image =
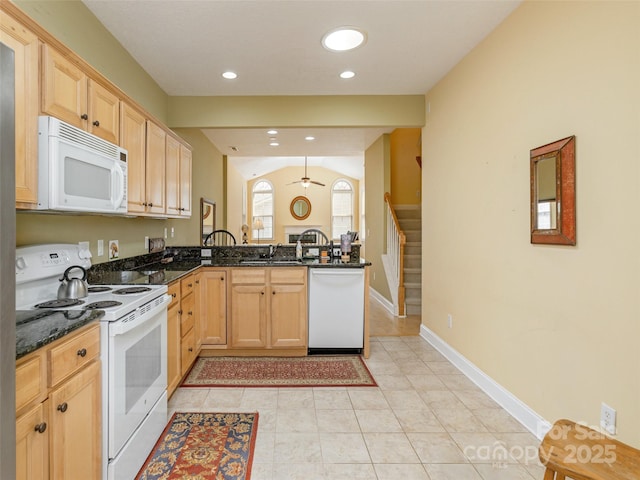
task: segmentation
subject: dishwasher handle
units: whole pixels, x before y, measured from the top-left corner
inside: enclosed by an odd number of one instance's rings
[[[342,275],[346,276],[350,275],[353,276],[357,276],[362,275],[362,269],[357,269],[341,270],[337,271],[332,269],[324,269],[320,270],[312,269],[310,271],[312,275],[317,276],[333,276],[338,275],[342,276]]]

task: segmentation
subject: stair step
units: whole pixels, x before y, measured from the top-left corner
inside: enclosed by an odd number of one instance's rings
[[[405,230],[417,230],[421,229],[421,219],[417,218],[418,219],[409,218],[407,219],[399,219],[400,228],[404,231]]]
[[[418,269],[421,268],[421,255],[406,255],[405,253],[404,258],[404,267],[407,268],[414,268]]]
[[[421,242],[421,230],[404,230],[405,237],[407,242]]]
[[[421,255],[422,251],[422,246],[421,242],[406,242],[404,248],[404,254],[407,255]]]
[[[422,310],[421,305],[406,304],[405,314],[408,315],[420,315],[422,314]]]
[[[396,215],[399,220],[407,218],[414,218],[421,219],[421,210],[420,206],[416,205],[395,205],[394,208]]]

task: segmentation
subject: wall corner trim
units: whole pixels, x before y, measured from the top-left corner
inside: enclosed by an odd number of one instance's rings
[[[420,330],[420,336],[435,348],[443,355],[466,376],[501,406],[535,436],[541,440],[551,427],[551,423],[546,420],[486,374],[422,323]]]

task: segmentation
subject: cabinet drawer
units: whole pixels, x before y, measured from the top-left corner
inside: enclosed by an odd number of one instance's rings
[[[176,281],[168,286],[168,293],[171,297],[171,301],[167,307],[170,308],[180,303],[181,297],[181,286],[180,281]]]
[[[16,412],[26,405],[34,401],[40,401],[46,397],[46,361],[44,352],[37,352],[17,365],[16,370]]]
[[[193,274],[188,274],[185,278],[181,279],[180,283],[181,285],[181,293],[182,297],[184,297],[188,295],[194,291],[194,285],[195,281],[194,276]]]
[[[293,268],[284,268],[278,267],[270,269],[270,280],[272,284],[305,284],[307,274],[307,270],[303,267]]]
[[[233,284],[265,284],[267,276],[267,270],[262,268],[249,267],[249,268],[232,269],[231,274],[231,279]]]
[[[195,295],[190,295],[182,297],[181,310],[181,336],[183,336],[193,328],[195,323]]]
[[[49,381],[49,386],[55,385],[87,364],[95,359],[99,357],[100,339],[100,334],[99,325],[95,325],[82,333],[76,335],[59,345],[52,348],[49,353],[49,364],[51,369],[51,373]]]

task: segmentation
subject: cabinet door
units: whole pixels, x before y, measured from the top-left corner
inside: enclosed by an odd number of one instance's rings
[[[193,329],[195,322],[195,295],[191,293],[185,296],[183,294],[181,301],[180,315],[181,319],[181,335],[184,336],[188,332]]]
[[[231,330],[231,347],[263,348],[267,346],[266,319],[265,285],[232,285],[231,290],[230,326]]]
[[[51,479],[60,479],[101,478],[101,431],[100,362],[96,361],[88,365],[82,370],[51,392],[50,397],[49,414],[51,426],[50,445],[51,453],[50,457]]]
[[[201,342],[204,345],[225,345],[227,341],[226,322],[227,324],[226,305],[226,297],[227,291],[226,284],[226,272],[222,270],[208,270],[200,274],[199,283],[200,292],[198,296],[199,302],[198,320],[200,324]]]
[[[180,145],[180,215],[190,217],[192,213],[191,185],[192,185],[192,151],[183,145]]]
[[[50,429],[48,423],[48,401],[39,404],[18,418],[16,424],[16,480],[44,480],[49,479],[49,439]]]
[[[170,215],[180,215],[180,143],[174,138],[168,135],[166,138],[166,213]]]
[[[307,345],[306,285],[272,285],[270,288],[270,346],[275,348],[288,347],[303,347]]]
[[[119,120],[120,100],[114,93],[97,83],[89,79],[88,84],[88,124],[87,128],[89,132],[115,144],[119,144]]]
[[[166,133],[161,127],[150,121],[147,122],[146,175],[146,210],[148,213],[165,214],[165,179]]]
[[[41,107],[43,113],[54,116],[79,128],[86,129],[88,115],[87,106],[87,77],[83,71],[50,46],[45,44],[42,50],[43,54],[42,63],[43,68],[42,75]]]
[[[143,115],[123,101],[121,107],[120,130],[120,145],[128,151],[127,172],[127,189],[128,211],[134,213],[144,213],[146,201],[146,119]]]
[[[182,337],[181,346],[181,377],[185,375],[190,368],[197,355],[195,348],[195,334],[194,329],[190,329],[186,335]]]
[[[174,304],[168,309],[167,328],[168,341],[167,342],[167,376],[168,374],[167,385],[168,395],[170,396],[178,386],[181,378],[181,345],[179,304]]]
[[[0,41],[15,51],[15,152],[16,208],[29,208],[37,204],[37,178],[38,104],[38,50],[39,46],[37,36],[28,30],[8,15],[3,13],[0,17]]]

